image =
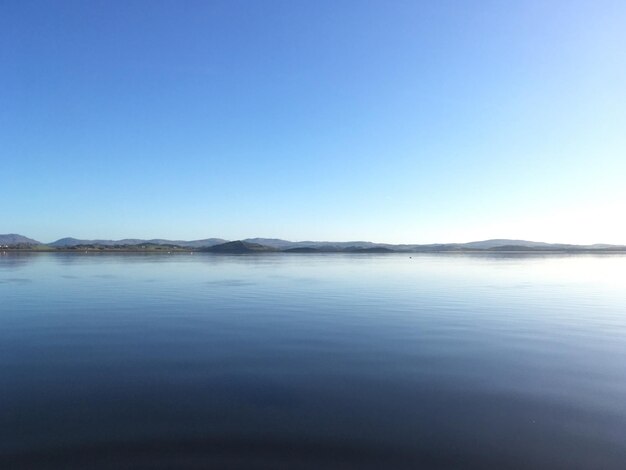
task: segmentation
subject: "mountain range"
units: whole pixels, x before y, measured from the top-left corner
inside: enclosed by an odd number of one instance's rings
[[[226,243],[228,240],[217,238],[213,238],[198,240],[187,241],[179,240],[153,239],[134,239],[108,240],[94,239],[96,240],[78,239],[69,237],[57,240],[45,245],[58,248],[85,245],[114,246],[119,245],[140,245],[144,244],[163,245],[168,245],[192,248],[196,248],[216,245]],[[0,243],[2,243],[2,235],[0,235]]]
[[[79,247],[94,249],[125,249],[140,250],[146,248],[164,249],[164,247],[219,253],[245,253],[278,251],[296,253],[337,252],[368,253],[403,252],[506,251],[626,251],[626,245],[593,244],[589,245],[556,244],[512,239],[494,239],[464,243],[428,244],[389,244],[364,241],[335,242],[329,241],[301,241],[295,242],[286,240],[269,238],[254,238],[232,241],[219,238],[211,238],[187,241],[183,240],[151,239],[127,239],[115,240],[63,238],[46,244],[18,234],[0,234],[0,247],[31,249],[75,249]]]

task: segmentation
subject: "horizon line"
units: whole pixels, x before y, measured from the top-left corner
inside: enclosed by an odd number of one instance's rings
[[[171,242],[179,241],[182,242],[193,242],[213,239],[224,240],[224,242],[241,241],[260,239],[282,241],[292,243],[303,243],[307,242],[316,243],[369,243],[381,245],[421,245],[425,246],[430,245],[460,245],[472,243],[495,241],[515,241],[529,243],[536,243],[554,245],[589,246],[599,245],[626,246],[626,243],[607,243],[603,242],[583,243],[552,242],[532,240],[521,238],[513,238],[497,237],[471,240],[462,242],[429,242],[425,243],[411,242],[404,242],[398,243],[375,241],[364,239],[334,240],[316,240],[312,239],[292,240],[286,238],[257,236],[231,239],[217,236],[213,236],[201,238],[191,238],[187,239],[179,238],[153,237],[149,238],[137,237],[111,238],[81,238],[70,236],[61,237],[49,242],[42,242],[37,239],[14,232],[1,234],[0,237],[5,236],[15,236],[27,238],[36,242],[42,245],[48,245],[66,239],[72,239],[82,241],[98,241],[117,242],[127,240],[139,240],[143,241],[160,240]]]

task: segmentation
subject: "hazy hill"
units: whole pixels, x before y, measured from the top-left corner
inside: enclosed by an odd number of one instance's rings
[[[283,250],[284,252],[289,253],[320,253],[321,251],[320,249],[311,247],[295,247],[293,248],[288,248]]]
[[[83,245],[97,245],[104,246],[127,245],[140,245],[145,244],[166,245],[170,245],[193,248],[205,247],[225,243],[226,240],[218,238],[210,238],[206,239],[189,241],[160,239],[133,239],[111,240],[87,240],[68,237],[69,238],[63,238],[49,244],[48,245],[53,247],[62,248]]]
[[[626,246],[602,244],[586,245],[557,244],[511,239],[494,239],[464,243],[424,244],[401,244],[397,245],[362,241],[337,242],[325,241],[291,241],[273,238],[252,238],[230,242],[220,238],[210,238],[198,240],[139,239],[106,240],[102,239],[89,240],[67,237],[48,244],[49,248],[70,249],[81,246],[101,247],[135,247],[140,250],[144,244],[146,249],[157,245],[206,251],[239,253],[269,251],[282,251],[296,253],[334,252],[371,253],[400,252],[420,252],[424,253],[435,252],[500,251],[610,251],[615,250],[622,251],[626,250]],[[26,249],[42,245],[36,240],[17,234],[0,235],[0,245]]]
[[[355,253],[392,253],[396,251],[390,248],[379,246],[376,247],[361,248],[357,247],[347,248],[346,251],[347,251]]]
[[[369,248],[385,246],[390,248],[394,245],[376,243],[364,241],[332,242],[333,241],[299,241],[295,242],[281,239],[265,238],[248,238],[243,241],[271,247],[280,250],[288,250],[299,248],[314,248],[328,250],[340,250],[348,248]]]
[[[41,242],[29,238],[18,234],[0,234],[0,245],[6,245],[10,246],[17,245],[41,245]]]
[[[80,245],[90,244],[94,241],[86,240],[81,240],[73,238],[67,237],[69,238],[63,238],[56,241],[48,244],[49,246],[54,247],[64,247]]]
[[[170,244],[185,247],[193,248],[197,248],[217,245],[222,244],[228,241],[224,239],[218,238],[207,238],[209,239],[193,240],[189,241],[179,240],[171,240],[159,239],[147,240],[146,242],[150,243],[159,244]]]
[[[280,239],[268,238],[250,238],[243,240],[243,242],[257,244],[282,250],[288,248],[295,247],[298,243],[290,241]]]
[[[529,247],[533,248],[546,247],[554,246],[552,244],[541,242],[536,242],[523,240],[507,239],[489,239],[491,240],[478,241],[458,244],[465,248],[488,249],[505,246]]]
[[[239,240],[235,241],[225,243],[204,248],[199,251],[202,251],[216,253],[232,253],[237,254],[250,253],[269,252],[276,251],[275,248],[255,243]]]

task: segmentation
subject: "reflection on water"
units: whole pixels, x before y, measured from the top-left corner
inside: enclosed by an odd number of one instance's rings
[[[231,256],[188,254],[70,254],[10,254],[0,259],[0,468],[207,468],[412,468],[624,468],[626,459],[626,255],[491,254],[487,255],[289,255]]]

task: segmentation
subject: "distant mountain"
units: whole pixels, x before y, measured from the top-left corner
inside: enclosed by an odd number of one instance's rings
[[[397,251],[390,248],[379,246],[380,247],[374,247],[362,248],[356,247],[352,248],[348,248],[344,251],[346,251],[354,253],[392,253]]]
[[[350,248],[371,248],[385,246],[394,246],[392,245],[363,241],[334,242],[326,241],[317,242],[313,241],[303,241],[301,242],[296,242],[296,246],[304,247],[305,246],[315,247],[325,249],[338,249],[338,250]]]
[[[229,242],[200,249],[200,251],[215,253],[231,253],[235,254],[254,253],[278,251],[274,248],[256,243],[238,240],[236,241]]]
[[[63,248],[82,245],[96,245],[105,246],[128,245],[157,244],[155,245],[171,245],[192,248],[206,247],[224,243],[228,240],[217,238],[212,238],[200,240],[187,241],[177,240],[155,239],[146,240],[142,239],[103,240],[92,240],[78,239],[69,237],[63,238],[49,244],[48,245],[52,247]]]
[[[601,244],[585,245],[580,245],[556,243],[535,242],[531,241],[507,239],[495,239],[461,244],[460,246],[464,248],[488,250],[501,251],[521,251],[530,249],[534,251],[558,250],[562,251],[589,250],[625,250],[626,246],[622,245]]]
[[[277,249],[282,250],[289,248],[296,247],[298,242],[294,242],[280,239],[268,238],[248,238],[248,239],[241,240],[246,243],[251,243],[266,246]]]
[[[18,234],[0,234],[0,245],[12,246],[21,245],[33,245],[31,246],[41,245],[41,242],[26,237]]]
[[[274,246],[286,252],[299,253],[344,252],[353,253],[418,252],[425,253],[448,252],[487,251],[575,251],[626,250],[626,246],[601,244],[587,245],[554,244],[522,240],[506,239],[492,239],[488,240],[463,243],[431,244],[407,244],[397,245],[367,242],[286,242],[282,240],[273,241]],[[261,242],[265,239],[255,239]]]
[[[478,241],[458,244],[465,248],[488,249],[505,246],[512,246],[536,248],[554,246],[554,244],[521,240],[507,239],[489,239],[491,240]]]
[[[528,250],[537,251],[549,251],[554,249],[549,246],[547,247],[543,246],[535,247],[531,247],[520,245],[504,245],[500,246],[496,246],[484,249],[487,251],[501,251],[505,252],[524,251],[530,251]]]
[[[319,249],[311,247],[295,247],[293,248],[289,248],[282,250],[283,252],[288,253],[319,253],[323,251]]]
[[[335,252],[356,253],[384,253],[389,252],[418,253],[493,251],[497,252],[516,251],[592,251],[596,252],[607,251],[626,251],[626,246],[603,244],[583,245],[559,244],[511,239],[493,239],[463,243],[425,244],[401,244],[397,245],[362,241],[335,242],[329,241],[291,241],[273,238],[250,238],[232,242],[219,238],[210,238],[198,240],[138,239],[106,240],[102,239],[88,240],[68,237],[57,240],[47,245],[52,248],[65,249],[86,246],[101,249],[108,247],[119,249],[131,246],[133,250],[150,249],[159,246],[191,249],[210,252],[225,252],[237,253],[277,251],[296,253],[331,253]],[[42,244],[35,240],[16,234],[0,235],[0,246],[7,246],[15,248],[31,248]]]
[[[91,244],[92,241],[88,240],[81,240],[73,238],[63,238],[56,241],[48,244],[48,246],[55,247],[67,247],[71,246]]]
[[[229,240],[218,238],[208,238],[210,239],[205,239],[186,242],[186,244],[181,246],[194,247],[199,247],[212,246],[220,244],[222,244],[228,241]]]
[[[155,239],[143,241],[142,242],[158,244],[170,244],[179,246],[184,247],[192,248],[196,248],[212,246],[225,243],[229,240],[218,238],[210,238],[206,239],[188,241],[180,240],[175,240]]]
[[[394,245],[376,243],[364,241],[332,242],[328,241],[300,241],[294,242],[280,239],[266,238],[249,238],[242,241],[253,243],[255,243],[281,250],[289,250],[297,248],[315,248],[327,250],[340,250],[348,248],[370,248],[384,246],[391,247]]]
[[[86,245],[101,246],[139,245],[146,244],[172,245],[189,248],[198,248],[209,247],[227,243],[228,240],[217,238],[211,238],[191,241],[160,239],[125,239],[117,240],[95,239],[79,239],[71,237],[67,237],[55,241],[48,244],[48,246],[56,248],[67,248]],[[380,248],[384,247],[393,250],[396,246],[388,244],[381,244],[363,241],[337,242],[321,241],[304,241],[294,242],[282,239],[262,238],[251,238],[239,241],[254,245],[254,244],[278,250],[286,250],[300,248],[310,248],[323,251],[342,251],[348,249],[367,249]]]

